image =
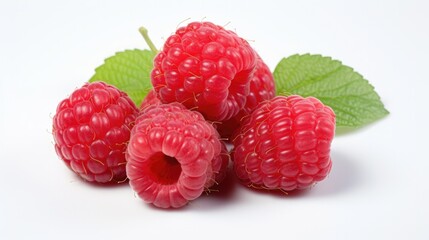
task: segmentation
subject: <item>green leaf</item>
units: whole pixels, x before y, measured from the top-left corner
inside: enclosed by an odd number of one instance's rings
[[[358,127],[374,121],[390,113],[385,108],[374,88],[363,76],[356,72],[351,68],[342,64],[340,61],[334,60],[329,57],[324,57],[320,55],[314,55],[306,54],[304,55],[293,55],[287,58],[282,59],[275,69],[274,76],[276,82],[277,94],[284,95],[297,94],[305,97],[312,96],[318,98],[325,104],[331,107],[336,114],[337,127]]]
[[[104,64],[103,64],[95,69],[95,73],[88,82],[102,81],[115,86],[119,89],[127,93],[136,105],[139,106],[144,98],[151,89],[152,87],[150,79],[150,74],[153,67],[153,59],[155,55],[154,51],[134,49],[116,53],[115,55],[105,59]]]

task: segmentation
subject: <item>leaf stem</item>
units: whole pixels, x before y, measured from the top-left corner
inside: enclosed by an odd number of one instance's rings
[[[150,38],[148,34],[148,30],[144,27],[141,27],[140,26],[139,31],[143,37],[145,41],[151,50],[155,53],[159,52],[158,51],[157,49]]]

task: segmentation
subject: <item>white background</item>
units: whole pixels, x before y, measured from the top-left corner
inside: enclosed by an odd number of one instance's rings
[[[429,7],[427,1],[245,1],[151,1],[72,1],[60,3],[56,1],[0,1],[0,239],[222,239],[228,236],[234,239],[429,239],[428,221],[429,211],[428,103],[429,35]],[[333,169],[329,177],[309,191],[288,196],[255,192],[240,185],[231,175],[219,193],[201,197],[183,209],[170,211],[160,210],[145,204],[137,198],[127,184],[116,187],[95,187],[76,178],[56,156],[52,142],[51,123],[57,103],[90,78],[94,68],[102,63],[104,58],[124,49],[147,48],[137,30],[142,24],[148,28],[155,44],[159,47],[181,22],[189,18],[186,22],[208,20],[234,30],[252,44],[272,69],[281,58],[297,53],[318,53],[338,59],[357,70],[373,84],[391,114],[387,117],[357,131],[336,137],[332,146]]]

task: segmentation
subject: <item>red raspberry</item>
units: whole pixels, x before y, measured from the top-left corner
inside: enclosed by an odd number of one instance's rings
[[[224,176],[229,159],[225,145],[218,139],[218,134],[211,124],[205,121],[201,114],[187,109],[179,103],[165,104],[147,106],[136,120],[136,124],[132,131],[127,151],[127,173],[131,186],[145,202],[152,203],[159,208],[178,208],[184,206],[187,202],[200,196],[204,190],[221,181]]]
[[[53,119],[53,134],[55,142],[55,148],[58,155],[66,164],[70,169],[84,179],[91,182],[106,183],[122,182],[126,179],[125,166],[126,161],[124,152],[130,136],[130,130],[137,115],[138,111],[135,105],[125,93],[110,85],[100,82],[87,83],[82,87],[74,91],[71,96],[61,101],[57,108],[56,113]]]
[[[167,103],[178,101],[190,109],[197,108],[208,120],[221,121],[234,117],[244,107],[249,90],[250,80],[252,79],[257,57],[256,53],[245,40],[237,36],[234,32],[226,30],[222,27],[209,22],[194,22],[180,28],[171,36],[167,40],[162,51],[158,53],[154,60],[154,68],[151,74],[152,83],[162,102]]]
[[[318,99],[311,97],[305,98],[298,96],[287,97],[279,96],[271,100],[260,104],[241,126],[240,132],[233,141],[234,145],[234,169],[238,177],[252,187],[260,187],[270,189],[280,189],[286,191],[297,189],[302,189],[312,186],[315,182],[323,180],[331,170],[330,145],[333,139],[335,130],[335,115],[332,109],[322,104]]]
[[[151,89],[143,100],[140,106],[140,111],[142,111],[149,106],[153,105],[157,105],[162,103],[159,99],[155,90]]]
[[[252,112],[255,107],[260,103],[266,100],[272,99],[275,95],[275,85],[273,76],[270,70],[260,57],[258,57],[257,65],[256,66],[254,75],[250,83],[250,93],[247,97],[246,103],[243,109],[234,117],[217,125],[217,129],[221,136],[225,138],[229,139],[235,130],[239,128],[241,124],[243,119]]]

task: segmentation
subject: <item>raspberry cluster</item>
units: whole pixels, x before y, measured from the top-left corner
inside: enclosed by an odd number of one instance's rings
[[[161,208],[178,208],[199,197],[205,190],[209,190],[221,182],[226,175],[231,154],[234,171],[239,179],[250,187],[287,191],[307,188],[326,177],[331,169],[330,146],[334,136],[335,116],[332,110],[313,97],[305,98],[298,96],[275,96],[275,83],[271,71],[249,43],[235,33],[209,22],[193,22],[179,29],[167,39],[161,51],[154,57],[151,78],[153,89],[146,95],[138,109],[125,93],[113,86],[102,82],[87,83],[60,102],[53,120],[53,134],[57,154],[73,172],[87,181],[101,183],[117,183],[129,180],[130,186],[144,201]],[[229,141],[234,146],[229,154],[224,141]]]

